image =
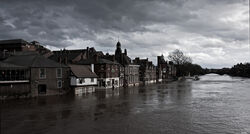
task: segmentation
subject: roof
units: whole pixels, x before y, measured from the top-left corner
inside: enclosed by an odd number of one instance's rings
[[[98,76],[93,72],[91,70],[90,66],[86,65],[69,65],[73,74],[77,77],[86,78],[97,78]]]
[[[18,68],[19,69],[26,68],[26,67],[13,64],[2,62],[0,60],[0,67],[1,69],[6,68],[8,69],[13,68]]]
[[[46,58],[42,56],[37,54],[32,54],[34,55],[23,55],[15,56],[11,56],[7,59],[3,61],[6,63],[8,63],[22,66],[29,67],[48,67],[46,68],[53,67],[67,67],[66,65],[58,63],[52,60]]]
[[[23,44],[28,43],[28,42],[22,39],[13,39],[9,40],[0,40],[0,45],[3,44]]]
[[[131,58],[127,56],[127,55],[123,53],[124,57],[123,55],[124,60],[123,58],[124,62],[125,65],[131,64]]]
[[[86,49],[78,49],[76,50],[65,50],[57,51],[53,51],[53,56],[52,54],[49,58],[53,60],[57,60],[59,56],[60,58],[62,55],[62,59],[63,58],[67,57],[67,61],[71,61],[73,60],[80,55],[86,53]]]
[[[98,60],[97,63],[98,64],[118,64],[120,63],[114,62],[106,59],[102,59],[102,58]]]
[[[119,63],[115,61],[114,63],[113,61],[101,58],[100,57],[97,61],[93,58],[89,58],[91,59],[83,59],[76,64],[80,64],[83,65],[98,64],[119,64]]]

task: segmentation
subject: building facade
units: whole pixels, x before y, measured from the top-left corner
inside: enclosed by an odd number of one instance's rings
[[[121,71],[123,74],[123,78],[120,80],[123,82],[123,86],[126,87],[131,86],[135,86],[139,85],[139,65],[131,63],[131,58],[127,56],[127,52],[126,48],[122,54],[121,43],[118,41],[116,45],[115,55],[114,56],[116,61],[122,65],[123,71]]]
[[[172,63],[174,62],[169,61],[169,62],[165,60],[163,55],[159,56],[157,56],[157,80],[158,82],[167,81],[170,79],[171,79],[175,78],[176,74],[176,68],[174,64]]]
[[[147,60],[149,59],[141,59],[138,57],[136,58],[132,61],[136,64],[140,65],[139,70],[139,77],[140,83],[145,84],[157,83],[156,82],[157,78],[156,77],[156,68],[153,64],[152,61]]]
[[[42,55],[46,57],[49,57],[52,53],[51,51],[40,44],[39,42],[35,41],[29,42],[22,39],[13,39],[11,40],[1,40],[0,43],[0,52],[2,52],[2,56],[4,56],[4,57],[9,55],[18,54],[21,52],[24,53],[33,52]]]
[[[98,87],[101,88],[116,88],[120,87],[120,67],[119,63],[118,63],[104,59],[98,59],[96,63],[95,64],[95,73],[99,76],[98,79]]]
[[[14,82],[7,84],[9,90],[14,90],[18,91],[19,88],[24,89],[25,87],[26,91],[25,92],[29,95],[33,97],[37,96],[56,95],[64,94],[70,90],[69,75],[70,69],[68,66],[61,64],[58,63],[48,59],[43,56],[35,54],[33,55],[26,55],[12,56],[2,62],[6,63],[4,64],[11,64],[16,66],[20,66],[26,69],[17,69],[11,72],[11,78]],[[2,79],[5,79],[2,81],[10,81],[7,79],[8,75],[3,76],[2,74]],[[25,81],[25,85],[22,81],[22,86],[18,86],[20,80]],[[15,74],[19,74],[15,76],[12,75]],[[17,91],[16,94],[20,94]]]
[[[70,84],[74,91],[74,93],[79,95],[89,93],[95,92],[95,89],[97,85],[97,80],[98,76],[95,74],[94,69],[94,64],[89,65],[91,66],[85,65],[69,65],[71,69],[71,74],[70,78],[71,80]]]

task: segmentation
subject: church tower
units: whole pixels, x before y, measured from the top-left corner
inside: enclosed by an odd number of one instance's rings
[[[118,41],[116,45],[115,56],[115,58],[118,62],[121,61],[121,60],[122,56],[121,58],[122,52],[121,47],[121,43]]]

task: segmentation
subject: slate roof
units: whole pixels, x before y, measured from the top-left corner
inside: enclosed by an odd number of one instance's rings
[[[124,63],[126,65],[131,64],[131,58],[124,54],[123,53],[124,57],[123,55]]]
[[[87,51],[84,49],[80,49],[76,50],[67,50],[57,51],[53,51],[54,54],[50,57],[49,58],[54,60],[58,60],[56,59],[60,56],[67,56],[67,60],[70,61],[74,60],[74,59],[82,53],[84,53]]]
[[[90,66],[86,65],[69,65],[73,74],[77,77],[80,78],[97,78],[98,76],[93,72],[91,70]]]
[[[34,55],[23,55],[15,56],[11,56],[7,59],[3,61],[6,63],[8,63],[22,66],[29,67],[44,67],[48,68],[52,67],[52,68],[56,67],[60,68],[58,67],[69,67],[63,64],[58,63],[52,60],[46,58],[42,56],[37,54],[38,55],[32,54]]]
[[[84,59],[78,62],[77,64],[83,65],[98,64],[119,64],[119,63],[115,61],[115,62],[105,59],[101,58],[98,59],[98,61],[95,61],[94,58],[89,58],[91,59]]]
[[[115,61],[115,62],[105,59],[102,58],[98,60],[97,64],[120,64],[118,63]]]
[[[0,68],[3,69],[13,69],[14,68],[19,69],[28,68],[26,67],[17,65],[3,62],[0,62]]]

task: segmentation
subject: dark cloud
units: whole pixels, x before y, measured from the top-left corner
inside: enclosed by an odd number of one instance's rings
[[[68,0],[64,1],[58,0],[18,0],[1,0],[0,5],[0,39],[21,38],[29,41],[36,40],[54,49],[69,48],[84,48],[87,46],[93,46],[100,50],[107,52],[113,52],[115,44],[119,37],[123,47],[128,48],[128,53],[132,56],[148,57],[155,62],[156,55],[162,54],[166,55],[175,49],[180,49],[191,56],[194,60],[193,61],[206,67],[229,65],[235,64],[235,62],[243,62],[250,58],[243,58],[236,53],[240,51],[248,56],[247,48],[249,43],[249,11],[248,0],[166,0]],[[215,58],[219,58],[226,62],[218,62]],[[236,51],[234,46],[238,46]]]

